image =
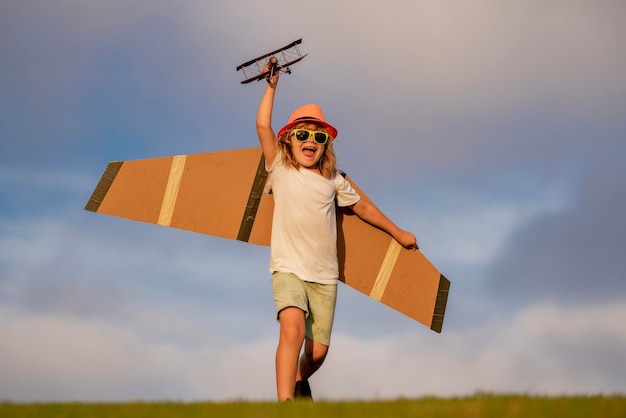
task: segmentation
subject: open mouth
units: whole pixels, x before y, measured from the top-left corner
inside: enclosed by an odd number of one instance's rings
[[[302,153],[304,156],[309,157],[309,158],[314,156],[317,150],[317,148],[308,146],[302,148]]]

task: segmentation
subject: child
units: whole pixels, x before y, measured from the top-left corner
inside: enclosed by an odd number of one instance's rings
[[[276,353],[276,378],[278,401],[284,401],[299,397],[312,398],[308,378],[321,366],[328,352],[336,302],[338,272],[336,218],[335,205],[349,207],[363,220],[387,232],[407,249],[418,250],[415,235],[397,227],[374,205],[363,200],[336,170],[333,143],[338,131],[325,121],[320,108],[311,104],[300,107],[293,112],[287,124],[276,135],[270,125],[278,74],[269,80],[258,109],[256,125],[275,202],[271,240],[270,272],[280,331],[279,341]],[[305,350],[299,359],[303,342]]]

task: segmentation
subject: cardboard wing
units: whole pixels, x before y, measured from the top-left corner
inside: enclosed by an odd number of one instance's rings
[[[226,238],[267,246],[270,242],[273,207],[273,195],[263,193],[266,177],[261,147],[154,158],[139,160],[110,162],[85,207],[89,211]],[[340,280],[349,286],[412,318],[438,332],[442,329],[450,282],[431,264],[421,252],[406,250],[386,233],[362,221],[347,209],[338,209],[338,240]],[[348,176],[348,180],[364,199],[368,199]]]

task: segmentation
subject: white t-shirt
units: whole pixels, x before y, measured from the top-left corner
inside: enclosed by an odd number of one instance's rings
[[[340,173],[336,173],[330,180],[310,170],[287,167],[282,162],[280,152],[274,158],[268,181],[274,195],[275,202],[271,240],[270,272],[280,271],[293,273],[303,280],[324,284],[337,284],[338,278],[337,233],[335,205],[349,206],[359,201],[360,197]]]

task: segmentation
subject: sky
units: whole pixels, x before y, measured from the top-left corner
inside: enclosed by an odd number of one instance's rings
[[[316,102],[339,132],[335,147],[340,168],[398,225],[415,233],[422,252],[452,282],[442,334],[436,332],[341,284],[331,347],[324,366],[310,380],[315,399],[337,400],[470,395],[477,392],[538,394],[542,395],[626,393],[626,261],[623,238],[626,234],[626,55],[624,50],[626,6],[622,0],[482,0],[302,1],[185,0],[4,0],[0,1],[0,391],[0,399],[18,402],[165,400],[275,400],[274,357],[278,334],[269,277],[267,248],[93,213],[83,209],[108,162],[258,146],[254,121],[264,82],[242,85],[238,64],[302,38],[301,51],[309,55],[280,80],[274,112],[275,130],[284,124],[294,107]]]

